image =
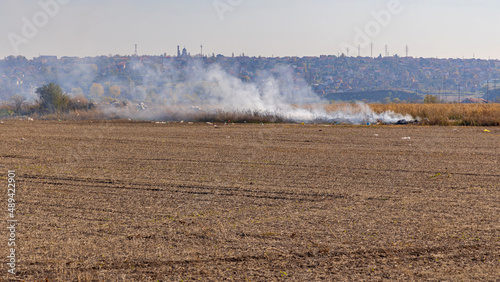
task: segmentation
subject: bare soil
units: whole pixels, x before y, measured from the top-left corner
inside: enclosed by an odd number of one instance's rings
[[[459,281],[498,281],[500,274],[500,128],[462,127],[388,126],[338,126],[283,124],[244,124],[218,125],[177,123],[89,122],[5,121],[0,127],[0,165],[4,190],[2,205],[7,206],[7,170],[16,170],[18,226],[16,230],[17,276],[18,280],[81,281],[219,281],[224,280],[247,281],[344,281],[382,280]],[[7,273],[8,235],[5,222],[0,239],[3,261],[0,276],[4,281],[16,278]]]

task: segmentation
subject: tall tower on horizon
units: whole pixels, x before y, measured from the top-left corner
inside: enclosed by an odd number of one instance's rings
[[[178,44],[177,49],[177,57],[181,57],[180,47]]]

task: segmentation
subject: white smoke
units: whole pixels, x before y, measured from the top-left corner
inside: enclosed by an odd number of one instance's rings
[[[136,90],[134,100],[138,101],[147,99],[147,92],[154,93],[155,97],[154,105],[158,107],[182,109],[189,113],[194,108],[208,113],[216,111],[230,112],[235,111],[244,112],[248,111],[266,114],[278,115],[287,120],[298,122],[313,122],[317,121],[356,124],[383,122],[384,123],[395,123],[400,120],[412,120],[411,116],[397,114],[393,112],[375,113],[366,105],[360,103],[330,112],[325,109],[327,102],[320,99],[312,90],[303,79],[299,79],[293,75],[293,68],[286,66],[277,66],[271,70],[263,71],[251,82],[246,82],[222,69],[217,63],[205,67],[200,61],[191,60],[182,68],[170,64],[166,65],[166,71],[161,71],[139,63],[134,65],[134,69],[143,76],[143,85]],[[142,113],[141,118],[147,117],[147,113]]]
[[[335,111],[327,114],[326,117],[328,120],[343,123],[359,124],[370,123],[375,123],[380,122],[390,124],[396,123],[403,120],[405,121],[409,121],[413,119],[412,116],[399,114],[392,111],[388,111],[381,113],[377,113],[372,110],[368,105],[362,103],[358,103],[354,106],[349,106],[348,108],[341,111]]]

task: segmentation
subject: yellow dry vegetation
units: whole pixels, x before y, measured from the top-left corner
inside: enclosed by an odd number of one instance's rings
[[[377,113],[381,113],[389,110],[397,113],[408,114],[415,118],[420,118],[423,125],[455,125],[478,126],[500,126],[500,104],[369,104],[370,108]],[[332,104],[326,108],[331,111],[347,107],[345,104]]]

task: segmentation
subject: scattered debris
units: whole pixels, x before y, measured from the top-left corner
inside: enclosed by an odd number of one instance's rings
[[[182,124],[185,122],[182,120],[179,122]]]
[[[192,122],[188,122],[189,125],[192,125],[194,123]]]
[[[402,140],[411,140],[411,137],[403,137]]]
[[[485,128],[484,132],[488,133],[492,132],[490,130],[486,129]]]
[[[148,109],[146,105],[142,102],[141,101],[138,105],[137,103],[137,108],[140,110],[146,110]]]
[[[402,125],[415,124],[419,124],[419,121],[417,120],[410,120],[410,121],[403,119],[404,120],[400,120],[395,123],[397,125]]]
[[[117,108],[124,108],[128,109],[130,103],[128,101],[124,101],[120,102],[116,100],[115,100],[111,102],[110,105]]]
[[[378,134],[374,134],[375,137],[378,137],[380,135]]]
[[[443,175],[441,173],[437,173],[429,177],[432,178],[437,178]]]

